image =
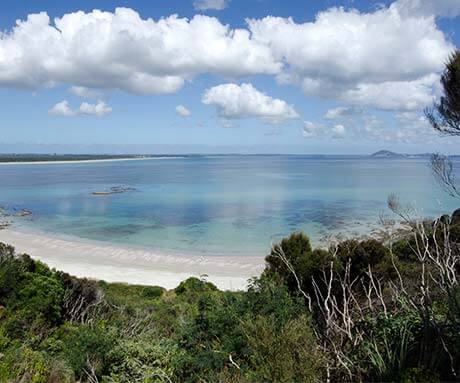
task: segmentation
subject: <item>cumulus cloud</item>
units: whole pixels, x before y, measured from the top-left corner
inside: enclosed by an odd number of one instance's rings
[[[438,16],[453,17],[460,15],[460,2],[457,0],[397,0],[392,6],[398,9],[399,12],[404,15],[412,15],[416,14],[424,16],[430,16],[434,15]]]
[[[332,120],[345,117],[351,116],[362,113],[362,109],[360,109],[353,107],[348,107],[341,106],[327,110],[324,117],[325,119]]]
[[[341,116],[336,119],[340,125],[345,126],[345,135],[351,138],[367,141],[392,144],[400,143],[409,144],[426,144],[435,143],[439,138],[430,125],[424,116],[422,112],[408,111],[399,112],[394,115],[386,115],[384,120],[367,110],[360,110],[360,113]]]
[[[302,88],[305,94],[335,99],[350,105],[370,106],[382,109],[413,110],[424,107],[432,101],[435,87],[447,56],[455,47],[437,26],[435,15],[460,14],[460,2],[456,0],[399,0],[391,5],[368,13],[346,8],[331,8],[318,13],[312,22],[297,23],[291,18],[271,17],[247,20],[247,27],[234,29],[213,17],[197,15],[189,19],[174,15],[157,20],[141,17],[134,9],[118,8],[113,12],[92,11],[68,13],[51,21],[47,13],[31,14],[24,20],[17,21],[15,27],[0,34],[0,86],[33,89],[53,86],[64,83],[77,87],[75,91],[84,94],[86,90],[116,89],[137,94],[155,94],[174,93],[195,76],[207,73],[231,79],[260,74],[274,75],[280,83],[293,84]],[[203,7],[218,9],[227,2],[222,0],[194,0]]]
[[[173,15],[156,21],[152,19],[142,19],[138,13],[129,8],[117,8],[114,13],[95,10],[88,13],[81,11],[66,14],[52,22],[46,12],[29,15],[26,20],[19,20],[11,31],[0,34],[0,86],[6,86],[31,89],[53,86],[60,83],[67,83],[81,87],[107,89],[116,89],[139,94],[175,93],[188,80],[199,73],[210,73],[224,76],[235,77],[264,73],[273,74],[278,73],[282,65],[273,59],[270,48],[263,44],[253,41],[247,29],[232,29],[215,18],[197,14],[191,20]]]
[[[219,85],[206,90],[202,97],[202,102],[207,105],[214,105],[217,109],[219,116],[227,119],[250,118],[261,118],[266,121],[272,123],[279,123],[299,116],[292,106],[288,105],[284,100],[273,98],[259,91],[247,82],[240,85],[229,83]]]
[[[332,132],[333,138],[344,138],[346,133],[346,130],[344,126],[340,124],[339,124],[332,126]]]
[[[432,103],[434,96],[434,91],[439,81],[439,76],[436,74],[431,74],[413,81],[390,81],[379,83],[363,83],[356,85],[356,87],[343,92],[341,98],[349,102],[360,105],[370,105],[383,110],[419,110]]]
[[[111,112],[112,108],[108,106],[105,102],[99,100],[96,104],[92,104],[85,102],[81,103],[81,105],[77,108],[73,109],[67,101],[64,100],[57,103],[50,109],[48,113],[52,116],[58,116],[71,117],[83,115],[93,115],[99,117],[101,117]]]
[[[305,138],[326,138],[341,139],[346,136],[346,130],[345,126],[341,124],[337,124],[332,126],[329,126],[314,122],[310,121],[304,121],[302,129],[302,136]]]
[[[191,115],[191,113],[186,107],[182,105],[177,105],[175,109],[176,110],[176,114],[180,116],[181,117],[187,117]]]
[[[69,101],[64,100],[62,101],[57,103],[50,109],[48,113],[53,116],[64,116],[69,117],[74,116],[76,115],[74,110],[72,110],[68,102]]]
[[[229,0],[195,0],[193,3],[195,9],[198,10],[202,11],[209,10],[222,10],[227,7],[228,1]]]
[[[419,15],[403,14],[395,5],[368,13],[363,13],[342,8],[334,8],[318,13],[314,22],[297,23],[291,18],[269,17],[248,20],[249,28],[255,41],[270,46],[274,58],[284,64],[283,70],[277,76],[279,82],[300,85],[306,94],[340,99],[346,102],[386,109],[413,109],[425,106],[432,98],[432,86],[436,76],[442,68],[445,60],[454,47],[445,37],[442,31],[437,28],[434,17],[426,17]],[[397,88],[393,93],[389,90],[393,88]]]
[[[304,123],[302,129],[302,134],[304,138],[310,138],[317,137],[319,133],[322,128],[321,126],[313,122],[309,121],[304,121]]]

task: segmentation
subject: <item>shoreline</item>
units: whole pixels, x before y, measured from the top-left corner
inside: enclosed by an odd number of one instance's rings
[[[0,166],[3,165],[30,165],[63,164],[86,163],[116,162],[123,161],[149,160],[174,159],[185,158],[181,156],[168,157],[170,156],[161,156],[159,157],[144,157],[122,158],[101,159],[81,160],[60,160],[52,161],[54,160],[46,161],[20,161],[0,162]]]
[[[235,291],[246,289],[248,285],[247,280],[255,276],[259,276],[264,268],[264,257],[246,257],[173,255],[146,248],[139,248],[78,238],[66,237],[19,229],[15,227],[8,227],[0,231],[0,242],[6,243],[15,247],[17,253],[27,253],[34,259],[42,261],[50,267],[78,277],[141,285],[155,285],[170,289],[177,287],[181,282],[189,277],[199,277],[206,274],[206,280],[215,284],[219,289]]]

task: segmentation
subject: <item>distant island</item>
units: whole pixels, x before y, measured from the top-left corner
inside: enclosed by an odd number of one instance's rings
[[[431,155],[431,153],[410,154],[406,154],[398,153],[392,151],[386,150],[380,150],[370,155],[371,158],[381,158],[392,159],[413,158],[429,158]]]
[[[381,150],[376,152],[371,155],[372,158],[406,158],[407,156],[407,155],[394,152],[387,150]]]

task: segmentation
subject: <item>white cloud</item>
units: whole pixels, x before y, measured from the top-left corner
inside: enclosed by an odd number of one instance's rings
[[[346,10],[342,8],[332,8],[317,14],[315,22],[297,23],[292,19],[268,16],[262,19],[247,21],[254,41],[270,46],[274,59],[285,63],[283,70],[277,77],[281,83],[289,83],[301,86],[306,94],[332,98],[355,104],[387,109],[411,109],[425,106],[432,98],[433,78],[442,70],[446,57],[455,48],[445,37],[442,31],[437,28],[434,17],[425,17],[418,15],[402,14],[396,6],[376,10],[371,13],[361,13],[355,10]],[[396,98],[388,89],[396,87]]]
[[[188,20],[174,15],[157,20],[141,18],[137,12],[128,8],[118,8],[113,12],[92,11],[87,13],[80,11],[66,14],[52,21],[45,12],[29,15],[26,20],[19,20],[14,28],[0,34],[0,86],[33,89],[50,87],[63,83],[75,86],[74,93],[113,89],[140,94],[174,93],[197,75],[207,73],[232,79],[259,74],[275,75],[279,82],[300,86],[307,95],[331,98],[351,105],[370,106],[382,109],[413,110],[424,107],[432,101],[435,87],[447,56],[455,47],[437,26],[435,15],[460,14],[460,2],[456,0],[398,0],[390,6],[366,13],[342,8],[331,8],[317,14],[314,21],[297,24],[292,18],[270,17],[247,20],[247,28],[233,29],[213,17],[197,15]],[[218,8],[223,6],[224,0],[201,0],[200,4]]]
[[[324,117],[325,119],[332,120],[345,117],[352,116],[364,112],[360,109],[359,109],[352,107],[346,107],[341,106],[334,108],[327,110],[327,111]]]
[[[319,133],[322,128],[321,126],[313,122],[309,121],[304,121],[304,124],[302,130],[302,134],[304,138],[312,138],[318,136]]]
[[[428,144],[435,143],[438,137],[421,112],[406,111],[397,113],[395,116],[386,115],[384,120],[366,110],[362,110],[359,114],[348,116],[339,117],[342,125],[346,124],[346,135],[354,139],[377,142],[387,144],[395,144],[399,143],[410,144]]]
[[[187,117],[191,115],[191,113],[186,107],[182,105],[177,105],[175,109],[176,110],[176,114],[182,117]]]
[[[333,138],[344,138],[346,133],[346,130],[344,126],[340,124],[338,124],[334,126],[333,125],[332,130]]]
[[[299,116],[292,106],[288,105],[285,101],[273,98],[259,91],[247,82],[240,85],[230,83],[219,85],[206,90],[202,97],[202,102],[207,105],[214,105],[217,109],[219,116],[227,119],[248,118],[261,118],[270,123],[279,123]]]
[[[227,7],[228,3],[228,0],[195,0],[193,3],[195,9],[198,10],[202,11],[209,10],[222,10]]]
[[[71,117],[83,115],[93,115],[99,117],[101,117],[111,112],[112,108],[108,106],[105,102],[99,100],[96,104],[92,104],[85,102],[81,103],[80,108],[72,109],[67,100],[62,101],[57,103],[50,109],[48,113],[52,116],[58,116]]]
[[[397,8],[401,14],[406,15],[413,15],[415,14],[425,16],[430,16],[434,15],[438,16],[455,17],[460,15],[460,1],[456,0],[397,0],[393,5],[393,7]]]
[[[112,108],[106,105],[106,103],[102,101],[99,101],[95,104],[90,104],[86,102],[83,102],[80,106],[79,110],[79,114],[90,115],[94,115],[100,117],[105,115],[111,112]]]
[[[304,121],[304,124],[302,128],[302,136],[305,138],[329,138],[331,137],[335,139],[341,139],[345,137],[346,133],[346,128],[341,124],[337,124],[332,126],[328,126],[321,124],[309,121]]]
[[[434,95],[434,90],[439,80],[438,75],[432,74],[413,81],[391,81],[379,83],[362,83],[353,88],[342,93],[341,98],[349,102],[359,105],[370,105],[383,110],[419,110],[432,103]]]
[[[57,103],[50,109],[48,113],[53,116],[64,116],[69,117],[74,116],[76,115],[74,110],[72,110],[68,102],[69,101],[64,100],[62,101]]]
[[[103,94],[99,91],[85,87],[79,86],[73,86],[69,89],[70,93],[83,98],[91,98],[96,99],[101,97]]]
[[[231,29],[215,18],[197,14],[191,20],[173,15],[156,21],[152,19],[142,19],[138,13],[129,8],[117,8],[114,13],[95,10],[88,13],[81,11],[66,14],[51,22],[46,12],[29,15],[26,20],[19,20],[11,31],[0,34],[0,86],[34,89],[54,86],[60,83],[66,83],[81,87],[103,89],[116,89],[139,94],[175,93],[188,80],[201,73],[208,73],[231,77],[236,77],[262,73],[273,74],[279,72],[282,64],[274,60],[269,46],[253,41],[248,29]]]

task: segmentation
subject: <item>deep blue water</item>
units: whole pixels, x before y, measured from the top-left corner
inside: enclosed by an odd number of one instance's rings
[[[421,215],[430,216],[450,212],[458,206],[459,201],[446,195],[435,182],[426,159],[372,159],[363,157],[261,156],[191,156],[193,157],[112,162],[30,165],[0,165],[0,204],[10,210],[26,208],[33,212],[32,219],[19,219],[21,224],[53,233],[68,234],[84,238],[146,246],[166,251],[184,253],[206,253],[212,255],[265,255],[272,242],[296,230],[303,230],[317,243],[330,232],[342,232],[347,235],[366,232],[377,225],[380,212],[389,213],[385,203],[389,193],[397,193],[402,201],[414,204]],[[136,191],[102,196],[91,195],[95,191],[104,191],[119,185],[134,187]]]

